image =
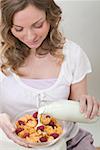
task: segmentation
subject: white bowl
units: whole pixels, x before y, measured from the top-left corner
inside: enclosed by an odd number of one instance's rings
[[[30,145],[34,148],[42,148],[40,147],[44,148],[42,147],[46,148],[44,147],[49,147],[49,146],[54,144],[59,141],[63,136],[64,138],[64,136],[66,132],[66,125],[65,121],[57,120],[60,125],[62,126],[63,132],[60,136],[59,134],[59,137],[51,141],[47,142],[43,142],[37,143],[29,142],[24,139],[20,138],[19,136],[18,137],[16,133],[16,136],[19,138],[21,139],[20,140],[25,142],[25,143]],[[32,109],[25,111],[18,115],[17,115],[13,121],[14,126],[16,127],[16,123],[15,125],[16,121],[17,121],[22,117],[27,114],[31,114],[32,115],[35,111],[36,113],[37,109]]]

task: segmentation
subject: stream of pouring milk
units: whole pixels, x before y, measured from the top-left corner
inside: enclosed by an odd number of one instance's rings
[[[36,127],[36,128],[44,124],[41,123],[40,117],[42,113],[43,115],[44,109],[40,109],[42,110],[38,110],[38,116],[37,117],[38,123]]]

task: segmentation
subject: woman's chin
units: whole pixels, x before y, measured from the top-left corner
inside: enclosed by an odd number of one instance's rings
[[[34,47],[34,49],[38,48],[41,44],[41,42],[36,42],[38,43],[30,44],[26,44],[29,48],[33,49]]]
[[[40,45],[41,44],[26,44],[29,48],[34,49],[38,48]]]

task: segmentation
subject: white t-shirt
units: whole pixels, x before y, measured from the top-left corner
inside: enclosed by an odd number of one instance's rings
[[[83,50],[75,43],[71,41],[67,41],[64,46],[63,51],[65,58],[62,64],[60,72],[58,77],[55,83],[50,87],[46,89],[37,89],[29,86],[24,83],[19,76],[14,73],[7,77],[1,72],[0,73],[0,112],[4,112],[11,116],[12,121],[14,117],[20,113],[28,109],[32,109],[34,107],[39,107],[39,101],[46,100],[50,102],[54,101],[58,101],[62,99],[68,99],[70,92],[70,85],[81,81],[86,75],[86,74],[91,72],[91,66],[87,56]],[[69,132],[66,133],[70,133],[71,137],[75,136],[75,135],[78,131],[78,125],[71,122],[67,122],[67,127]],[[68,134],[67,137],[69,136],[70,137]]]

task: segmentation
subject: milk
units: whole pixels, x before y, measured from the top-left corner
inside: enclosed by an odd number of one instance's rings
[[[38,111],[39,115],[42,114],[47,114],[52,116],[56,118],[57,119],[61,120],[70,121],[84,123],[91,123],[96,121],[97,119],[97,117],[96,117],[93,119],[89,119],[85,117],[85,114],[81,113],[80,110],[80,105],[78,101],[60,100],[62,101],[51,102],[53,103],[40,107]]]

